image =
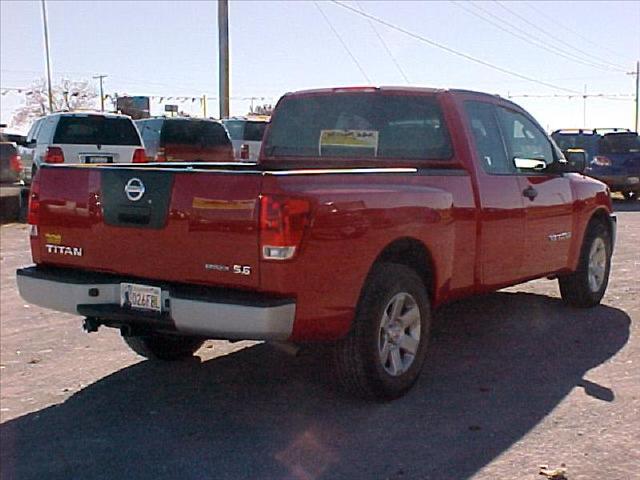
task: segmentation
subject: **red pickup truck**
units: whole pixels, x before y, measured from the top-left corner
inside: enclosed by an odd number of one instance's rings
[[[257,164],[177,163],[122,165],[43,165],[32,186],[28,216],[34,265],[16,272],[20,293],[28,302],[86,317],[84,327],[91,332],[103,325],[120,329],[126,342],[137,352],[150,358],[176,359],[192,355],[206,339],[247,339],[283,341],[294,343],[331,342],[337,381],[363,397],[386,399],[398,397],[411,388],[424,364],[433,310],[446,302],[542,277],[558,278],[562,298],[571,305],[585,308],[599,303],[607,286],[616,225],[607,186],[583,175],[584,152],[574,152],[566,159],[531,116],[515,104],[497,96],[468,91],[407,88],[339,88],[288,93],[279,102],[266,133]]]

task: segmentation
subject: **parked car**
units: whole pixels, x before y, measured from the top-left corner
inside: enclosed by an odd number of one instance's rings
[[[574,148],[584,149],[587,154],[587,166],[585,173],[606,183],[613,192],[620,192],[628,200],[640,198],[640,138],[637,132],[633,132],[627,129],[600,129],[588,130],[580,129],[578,130],[557,130],[552,133],[552,137],[561,149]]]
[[[228,162],[234,160],[232,145],[226,130],[219,121],[191,118],[169,118],[161,117],[135,121],[136,125],[142,136],[149,160],[157,162],[178,161]]]
[[[15,144],[11,142],[5,142],[0,134],[0,183],[7,184],[14,184],[19,182],[23,179],[21,159]]]
[[[497,96],[461,90],[371,87],[326,89],[287,94],[278,102],[257,165],[150,164],[133,169],[105,165],[86,168],[53,165],[42,168],[32,187],[28,220],[34,265],[16,272],[20,294],[29,303],[84,316],[88,332],[103,326],[118,328],[133,351],[149,358],[171,360],[191,356],[207,338],[269,340],[299,344],[330,341],[337,382],[364,398],[393,399],[405,393],[417,380],[428,349],[433,310],[448,302],[542,277],[558,278],[562,300],[576,307],[591,307],[600,303],[607,286],[617,226],[607,186],[580,173],[585,167],[584,152],[570,152],[566,159],[537,122],[518,105]]]
[[[253,162],[257,161],[261,146],[263,137],[269,120],[269,116],[256,116],[254,117],[235,117],[223,120],[223,123],[228,131],[233,144],[235,159],[243,161],[249,161]]]
[[[55,113],[36,120],[29,131],[21,152],[25,167],[29,172],[29,180],[43,164],[76,163],[134,163],[147,161],[140,136],[129,116],[101,113],[75,113]]]

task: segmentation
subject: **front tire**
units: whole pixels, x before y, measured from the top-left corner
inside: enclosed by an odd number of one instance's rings
[[[148,359],[170,361],[179,360],[191,357],[200,348],[204,342],[202,339],[190,337],[173,336],[157,334],[152,334],[143,336],[123,336],[125,343],[136,353]]]
[[[334,360],[337,379],[343,388],[361,398],[383,400],[390,400],[402,396],[414,385],[422,369],[427,351],[431,318],[429,299],[423,282],[414,270],[402,265],[390,263],[383,263],[375,266],[369,276],[357,308],[352,328],[349,335],[334,345]]]
[[[639,196],[638,192],[628,191],[624,191],[626,192],[622,192],[623,198],[627,201],[631,201],[638,200],[638,196]]]
[[[601,221],[592,221],[587,230],[582,247],[577,270],[572,274],[559,278],[560,293],[563,300],[569,305],[582,308],[592,307],[599,304],[607,288],[610,270],[612,249],[610,232]]]

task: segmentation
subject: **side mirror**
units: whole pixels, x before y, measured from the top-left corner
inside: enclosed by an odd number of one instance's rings
[[[526,158],[516,157],[512,160],[514,164],[517,169],[530,170],[538,172],[544,171],[547,167],[546,163],[543,160]]]
[[[565,172],[572,173],[583,173],[586,168],[586,152],[581,149],[567,149],[564,153],[567,163],[566,167],[564,169]]]

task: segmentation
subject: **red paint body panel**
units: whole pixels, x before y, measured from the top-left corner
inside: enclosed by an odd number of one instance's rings
[[[492,290],[542,276],[575,270],[586,224],[599,209],[609,215],[612,206],[605,185],[579,174],[515,176],[488,175],[480,168],[462,106],[464,100],[478,98],[498,104],[506,100],[467,92],[386,88],[385,94],[434,95],[440,100],[454,149],[453,158],[442,162],[399,161],[366,167],[410,167],[415,170],[396,172],[374,171],[347,171],[269,171],[269,158],[262,158],[263,166],[252,171],[231,167],[215,170],[166,168],[166,174],[173,176],[166,222],[160,229],[107,226],[102,217],[101,167],[44,167],[41,172],[39,237],[31,239],[34,263],[74,267],[160,280],[254,290],[296,298],[296,316],[291,341],[331,340],[343,336],[349,329],[367,273],[386,246],[405,238],[422,243],[432,260],[433,288],[430,294],[434,306],[468,295]],[[311,202],[310,221],[294,259],[284,261],[260,259],[258,202],[262,195],[281,195],[306,198]],[[83,257],[65,256],[47,252],[45,245],[58,234],[61,245],[83,248]],[[206,265],[249,265],[252,275],[238,275]],[[533,202],[522,196],[522,190],[533,184],[540,194]],[[571,231],[571,239],[550,243],[548,235]],[[287,158],[286,166],[296,165],[296,159]],[[311,96],[325,91],[310,91],[302,94]]]

